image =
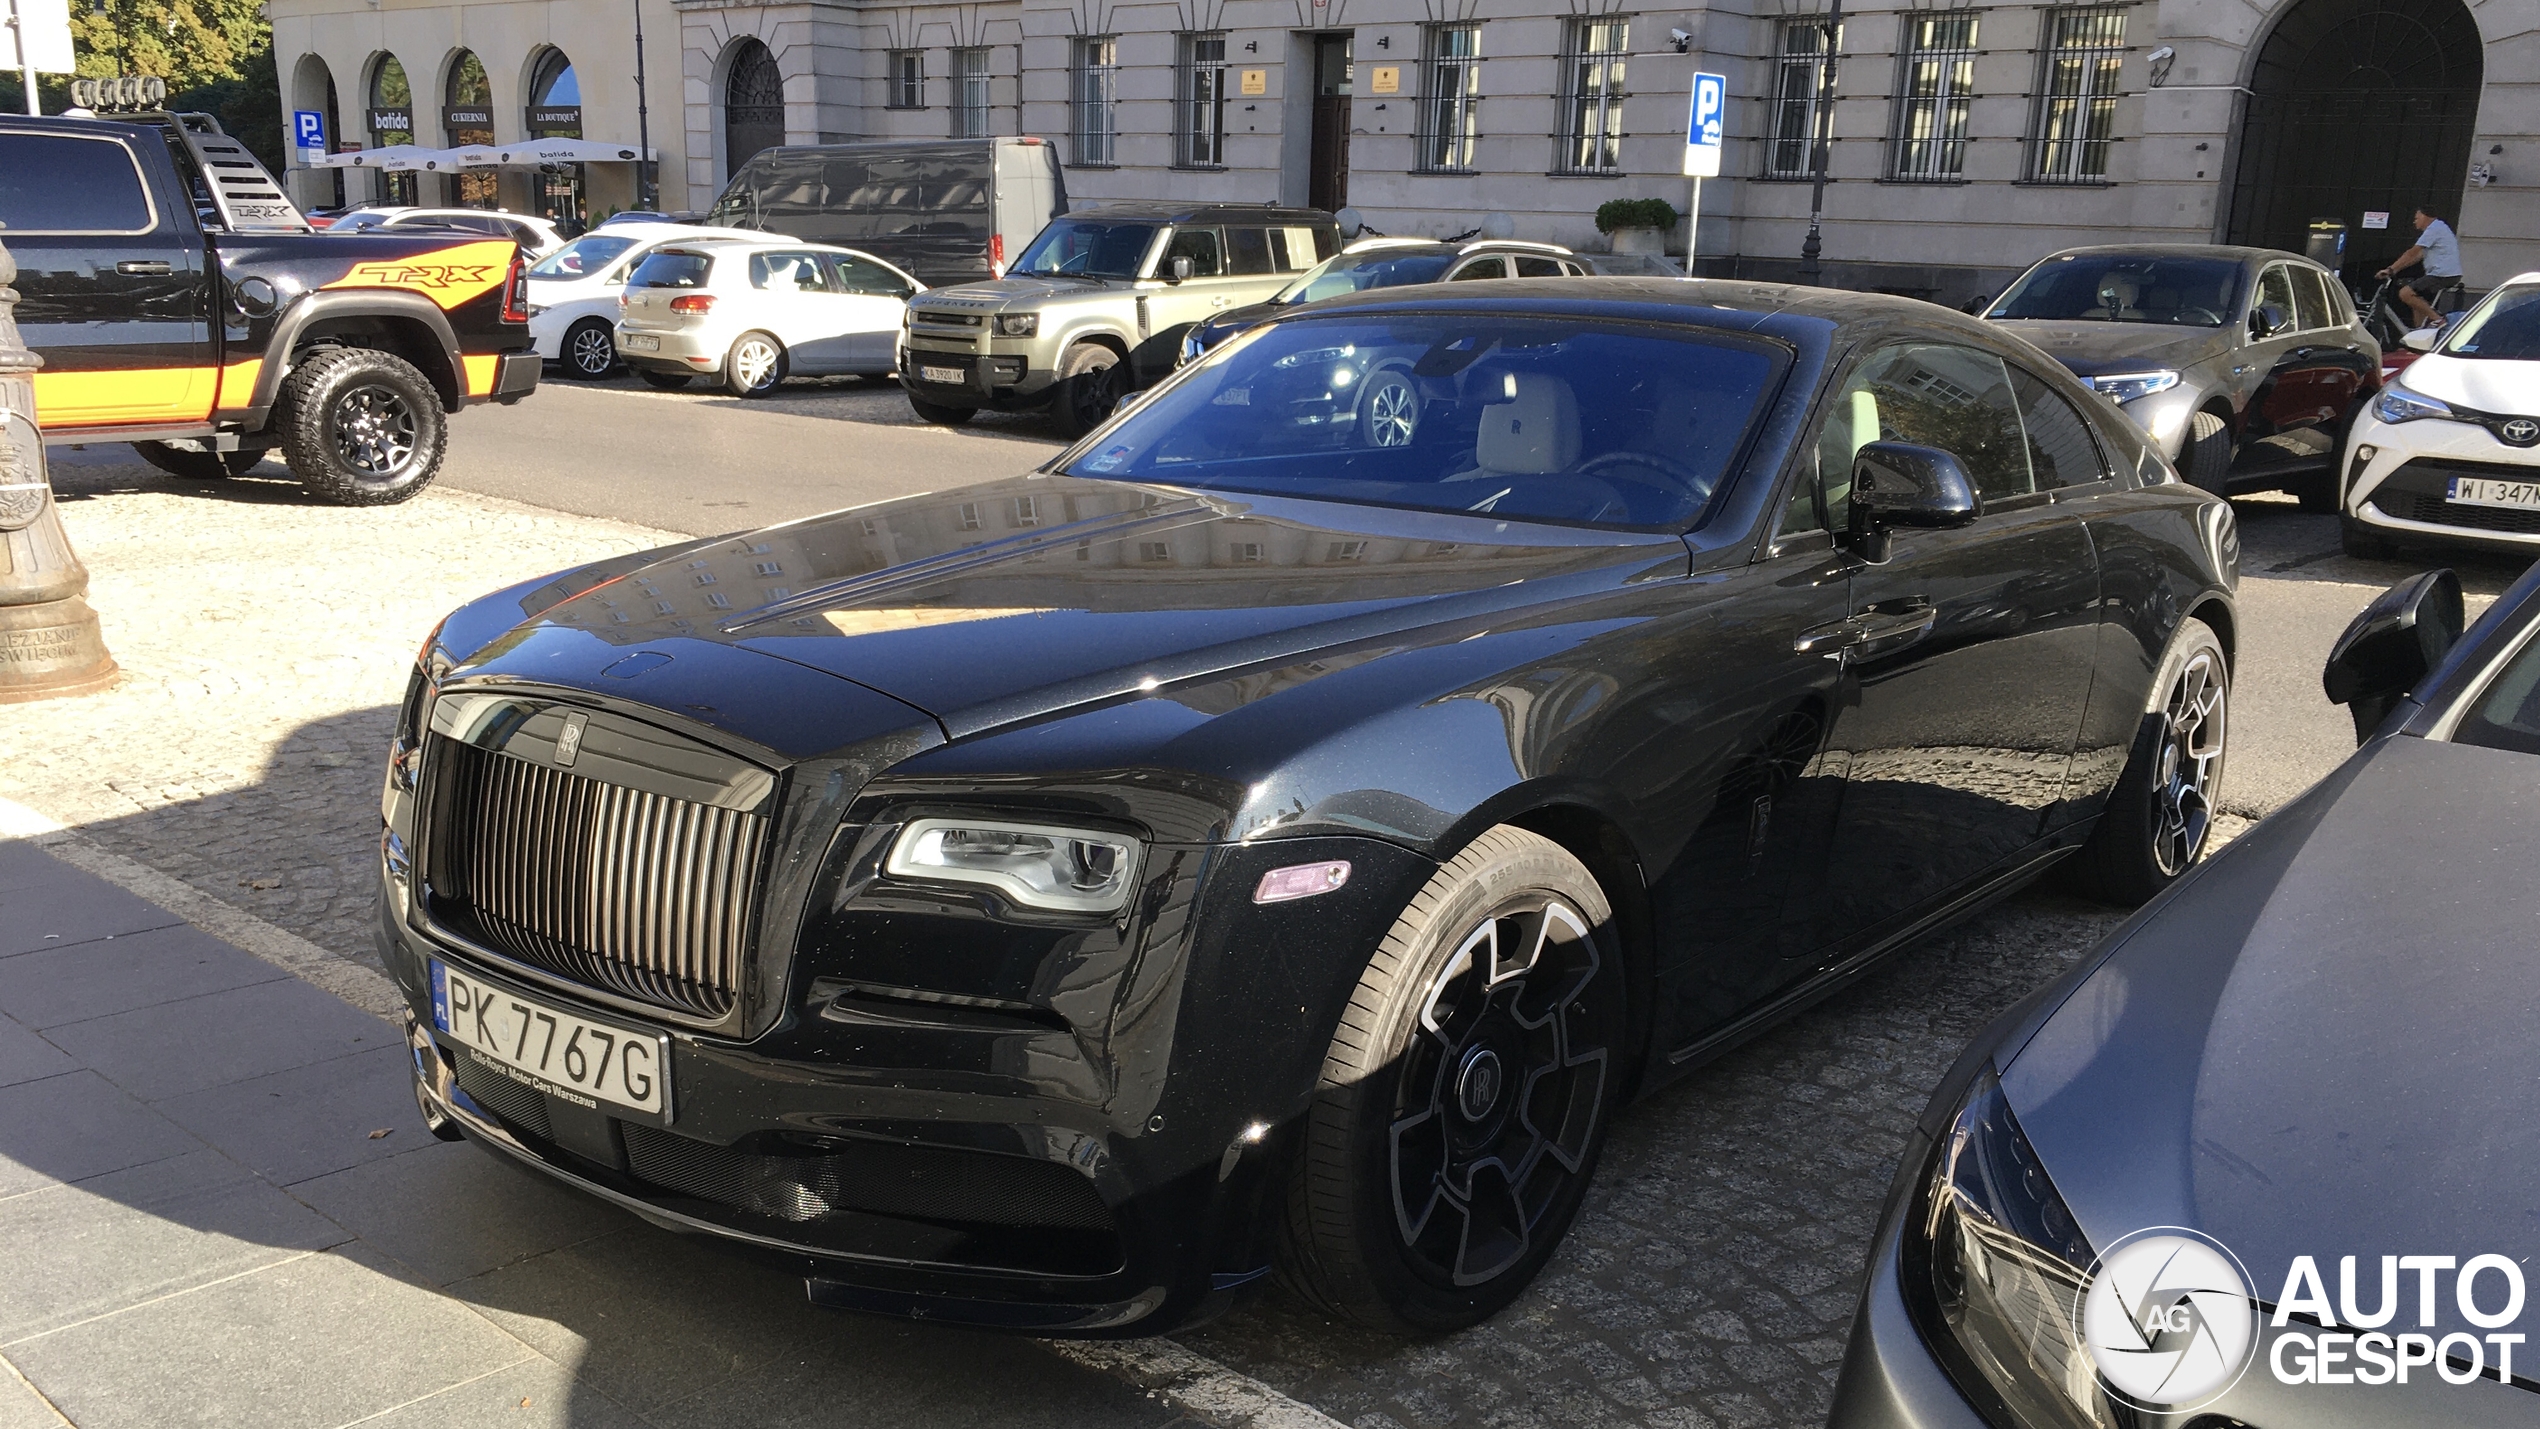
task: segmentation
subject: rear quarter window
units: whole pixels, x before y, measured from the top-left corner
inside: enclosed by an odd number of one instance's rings
[[[712,270],[712,259],[705,255],[687,252],[661,251],[648,256],[637,267],[629,279],[629,286],[636,288],[696,288],[705,286]]]
[[[156,226],[152,205],[135,157],[121,141],[111,138],[29,133],[0,134],[0,224],[6,233],[146,233]]]

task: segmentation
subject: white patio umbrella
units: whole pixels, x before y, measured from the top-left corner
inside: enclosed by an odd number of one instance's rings
[[[632,145],[572,138],[535,138],[518,143],[496,146],[501,165],[517,167],[534,167],[545,164],[611,162],[631,162],[655,157],[652,153]]]

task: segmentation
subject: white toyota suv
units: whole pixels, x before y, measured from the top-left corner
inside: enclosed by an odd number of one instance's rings
[[[2387,558],[2402,544],[2466,544],[2525,553],[2540,552],[2540,272],[2526,272],[2506,282],[2445,328],[2407,334],[2406,344],[2421,351],[2357,416],[2343,455],[2342,525],[2345,550],[2352,555]]]

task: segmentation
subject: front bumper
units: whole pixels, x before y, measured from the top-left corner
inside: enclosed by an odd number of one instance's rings
[[[1912,1199],[1909,1189],[1922,1173],[1932,1149],[1929,1137],[1916,1133],[1872,1247],[1868,1278],[1841,1367],[1827,1429],[1992,1429],[1962,1395],[1928,1347],[1906,1302],[1902,1281],[1904,1227]]]
[[[899,349],[900,375],[904,388],[927,400],[949,406],[1014,408],[1038,406],[1049,399],[1058,376],[1053,369],[1034,367],[1029,353],[980,351],[968,346],[929,341],[922,337],[904,338]],[[946,381],[945,373],[958,374]]]
[[[2432,541],[2527,554],[2540,548],[2540,512],[2460,505],[2447,500],[2450,480],[2459,476],[2540,483],[2540,446],[2519,448],[2505,444],[2485,428],[2461,422],[2422,420],[2399,424],[2384,424],[2367,409],[2359,414],[2340,459],[2344,464],[2344,511],[2353,521],[2395,539]]]

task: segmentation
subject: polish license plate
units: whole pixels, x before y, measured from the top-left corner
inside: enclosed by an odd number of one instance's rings
[[[592,1020],[485,981],[436,959],[430,965],[434,1028],[463,1047],[480,1064],[532,1089],[586,1107],[668,1123],[670,1103],[667,1036]]]
[[[658,352],[661,340],[657,336],[634,334],[626,334],[621,337],[621,346],[630,351]]]
[[[966,385],[969,375],[964,369],[935,366],[921,366],[918,370],[921,380],[942,384]]]
[[[2521,510],[2540,510],[2540,484],[2476,478],[2453,478],[2450,483],[2449,500],[2458,504]]]

